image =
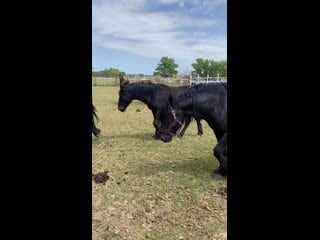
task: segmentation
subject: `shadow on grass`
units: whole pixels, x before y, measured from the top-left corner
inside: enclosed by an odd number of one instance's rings
[[[133,134],[131,133],[128,133],[124,134],[108,136],[103,136],[101,135],[99,139],[102,141],[104,140],[117,139],[126,139],[128,138],[133,139],[137,139],[147,141],[162,141],[160,140],[161,139],[157,140],[152,137],[154,135],[151,133],[137,133]]]
[[[209,178],[222,180],[227,178],[218,174],[214,174],[213,171],[218,168],[219,164],[216,159],[212,156],[207,158],[201,158],[187,159],[183,162],[179,161],[173,161],[160,163],[156,163],[152,162],[143,164],[139,164],[131,173],[136,175],[143,176],[150,176],[158,174],[164,172],[180,172],[185,174],[192,175],[198,178],[202,178],[207,179]]]

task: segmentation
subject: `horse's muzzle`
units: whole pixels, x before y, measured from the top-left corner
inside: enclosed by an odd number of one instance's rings
[[[118,110],[122,112],[126,111],[124,110],[126,109],[122,106],[118,106]]]
[[[172,139],[172,135],[166,134],[160,134],[160,137],[162,141],[166,143],[171,141]]]

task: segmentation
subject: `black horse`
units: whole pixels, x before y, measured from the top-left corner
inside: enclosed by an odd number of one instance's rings
[[[94,105],[92,103],[92,132],[95,136],[96,137],[98,138],[101,132],[101,130],[100,129],[96,127],[94,119],[95,117],[98,122],[99,119],[96,113],[96,109]]]
[[[180,127],[186,117],[193,116],[197,117],[199,119],[204,119],[213,130],[218,142],[213,152],[215,157],[218,159],[220,166],[215,172],[223,175],[227,175],[227,83],[215,83],[211,84],[202,84],[196,85],[185,90],[182,94],[175,96],[169,96],[166,104],[161,108],[157,117],[156,121],[160,122],[160,128],[158,132],[162,141],[165,142],[170,142],[172,138]]]
[[[154,119],[156,119],[159,111],[161,107],[165,104],[167,100],[169,95],[173,95],[181,93],[190,86],[171,87],[162,84],[144,83],[132,83],[126,82],[120,85],[119,97],[118,102],[118,111],[124,112],[129,104],[134,100],[138,100],[144,102],[152,112]],[[192,116],[189,116],[184,119],[184,127],[181,131],[177,137],[181,139],[190,123],[192,119]],[[155,133],[153,137],[156,139],[159,139],[158,129],[160,124],[156,121],[152,121],[155,128]],[[202,126],[199,119],[195,118],[198,128],[198,134],[199,136],[203,135],[203,131]]]

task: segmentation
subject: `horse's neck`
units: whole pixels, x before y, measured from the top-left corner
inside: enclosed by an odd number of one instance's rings
[[[222,137],[226,127],[219,115],[219,118],[216,118],[217,114],[215,113],[216,109],[212,109],[209,104],[210,108],[203,108],[205,100],[203,99],[199,101],[197,96],[196,94],[191,97],[187,99],[186,100],[182,106],[180,106],[181,108],[185,113],[185,114],[189,115],[205,120],[212,129],[216,136],[219,141],[221,137]]]
[[[135,86],[135,90],[134,88],[132,92],[132,97],[133,99],[141,101],[148,105],[148,107],[150,106],[152,98],[154,94],[154,86],[152,85],[143,84]]]
[[[188,97],[190,98],[185,98],[182,105],[181,103],[179,106],[183,111],[185,111],[189,113],[189,114],[194,113],[195,113],[195,109],[194,106],[195,108],[194,102],[195,104],[193,97]]]

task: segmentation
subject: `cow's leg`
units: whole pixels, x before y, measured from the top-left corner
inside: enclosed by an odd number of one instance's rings
[[[227,133],[225,133],[216,146],[213,151],[214,155],[218,160],[220,165],[219,168],[214,171],[214,173],[218,173],[222,175],[227,175]]]

